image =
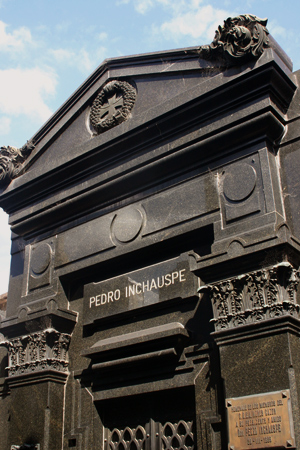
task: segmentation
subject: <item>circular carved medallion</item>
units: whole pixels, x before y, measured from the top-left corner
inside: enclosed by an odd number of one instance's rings
[[[31,260],[31,269],[35,275],[40,275],[46,271],[50,263],[51,259],[51,249],[50,245],[46,243],[41,243],[43,244],[36,245],[38,246],[32,249]]]
[[[114,219],[112,223],[112,230],[115,237],[119,242],[126,243],[131,241],[135,239],[139,234],[142,228],[143,222],[143,217],[141,212],[138,209],[132,208],[124,211],[118,212]]]
[[[256,183],[256,172],[254,168],[248,164],[244,163],[240,163],[226,169],[224,181],[223,186],[223,191],[226,198],[232,201],[238,202],[246,199],[253,191],[255,187]]]
[[[90,113],[90,123],[93,129],[99,134],[121,123],[127,119],[134,104],[136,97],[136,91],[132,85],[124,81],[113,80],[107,83],[98,94],[92,105]]]

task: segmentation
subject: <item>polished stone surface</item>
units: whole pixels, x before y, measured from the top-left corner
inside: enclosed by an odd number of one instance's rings
[[[233,21],[230,18],[219,31],[219,40],[209,46],[106,60],[33,138],[34,145],[18,173],[1,185],[0,206],[9,213],[12,232],[12,261],[6,315],[1,312],[0,381],[0,450],[15,446],[40,444],[40,450],[97,449],[103,441],[105,450],[137,450],[155,448],[222,449],[228,446],[226,399],[261,395],[289,389],[296,446],[300,443],[299,390],[300,383],[299,346],[300,323],[298,294],[300,250],[299,183],[299,72],[292,73],[290,60],[265,30],[265,21],[250,15],[236,17],[229,41],[226,37]],[[253,46],[241,49],[237,30],[246,28]],[[260,44],[253,36],[254,30],[261,37]],[[90,118],[92,105],[97,112]]]

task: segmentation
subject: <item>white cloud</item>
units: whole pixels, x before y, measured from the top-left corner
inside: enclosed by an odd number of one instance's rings
[[[153,35],[159,36],[162,35],[166,39],[171,39],[179,42],[182,36],[190,36],[195,39],[202,37],[211,42],[214,37],[215,31],[218,27],[229,16],[233,14],[225,10],[213,7],[211,4],[204,0],[131,0],[136,11],[142,14],[144,14],[154,7],[160,7],[164,9],[170,18],[159,25],[152,25]],[[120,3],[128,3],[129,0],[124,0]]]
[[[6,32],[7,24],[0,20],[0,51],[5,52],[18,51],[22,51],[25,45],[32,43],[32,39],[30,30],[25,27],[21,27],[15,30],[11,33]]]
[[[62,22],[57,24],[55,28],[56,28],[56,31],[60,33],[61,32],[68,32],[69,29],[71,24],[69,21],[64,21]]]
[[[203,3],[203,0],[192,0],[191,2],[191,6],[194,8],[198,8],[201,3]]]
[[[63,49],[59,49],[53,50],[55,49],[50,49],[49,51],[50,55],[52,55],[57,62],[63,62],[68,64],[71,60],[71,62],[74,60],[75,54],[74,52],[69,50]]]
[[[78,67],[82,70],[83,68],[83,72],[87,72],[90,73],[94,67],[95,65],[93,58],[91,58],[89,54],[85,49],[81,49],[77,54],[79,66]]]
[[[11,118],[6,116],[0,116],[0,134],[1,136],[9,134],[11,130]]]
[[[0,0],[0,8],[4,7],[5,3],[9,2],[7,1],[9,0]]]
[[[267,28],[274,38],[283,37],[281,38],[286,38],[288,35],[288,33],[286,29],[280,25],[278,25],[277,21],[276,21],[273,20],[268,23]],[[293,33],[292,34],[293,36]]]
[[[108,38],[108,34],[106,32],[103,32],[99,33],[97,37],[98,37],[99,40],[102,41],[106,40]]]
[[[57,63],[62,63],[71,67],[75,67],[85,74],[89,74],[96,67],[99,62],[99,59],[102,58],[100,62],[104,59],[107,49],[100,45],[91,57],[89,52],[83,48],[77,51],[70,50],[64,49],[53,49],[49,50],[49,54],[54,58]]]
[[[103,60],[109,56],[108,53],[108,51],[106,47],[100,46],[102,47],[98,47],[94,54],[93,61],[96,66],[97,67],[101,62],[102,64]]]
[[[160,30],[163,34],[165,38],[179,40],[182,35],[188,35],[197,38],[204,37],[210,41],[214,38],[214,33],[218,26],[223,23],[224,19],[226,19],[228,15],[228,11],[214,8],[210,5],[205,6],[188,11],[186,13],[175,16],[169,21],[164,22],[160,27]]]
[[[133,5],[136,11],[142,14],[144,14],[157,5],[162,5],[163,7],[167,7],[170,12],[177,13],[182,12],[187,9],[199,8],[198,7],[204,0],[133,0]],[[130,0],[119,0],[116,4],[128,4]]]
[[[137,0],[135,3],[135,7],[136,11],[142,14],[145,14],[149,9],[153,7],[153,3],[154,4],[152,0]]]
[[[166,9],[171,13],[174,15],[177,15],[182,14],[187,11],[197,8],[197,4],[202,3],[202,0],[196,1],[198,0],[192,1],[194,0],[173,0],[175,1],[169,0],[156,0],[158,4],[162,5]]]
[[[47,72],[39,68],[27,69],[22,69],[18,68],[16,69],[0,70],[0,111],[7,115],[17,116],[21,114],[26,115],[35,120],[44,121],[48,119],[52,112],[45,102],[45,98],[55,94],[57,81],[55,73],[50,68]]]

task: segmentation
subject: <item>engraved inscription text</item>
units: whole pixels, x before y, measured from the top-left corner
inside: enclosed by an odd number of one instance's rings
[[[248,449],[255,449],[275,447],[294,447],[294,442],[293,427],[290,400],[290,394],[288,390],[264,394],[237,398],[227,399],[226,404],[228,417],[229,437],[229,449],[239,450]]]

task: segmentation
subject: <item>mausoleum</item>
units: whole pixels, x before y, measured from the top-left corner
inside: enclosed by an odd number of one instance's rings
[[[0,205],[8,214],[12,234],[11,267],[6,314],[1,314],[0,381],[0,450],[201,450],[283,448],[300,448],[300,300],[298,291],[300,254],[300,90],[300,72],[292,72],[292,62],[267,31],[267,20],[248,14],[226,19],[210,45],[105,60],[34,136],[22,148],[2,147],[0,153]]]

